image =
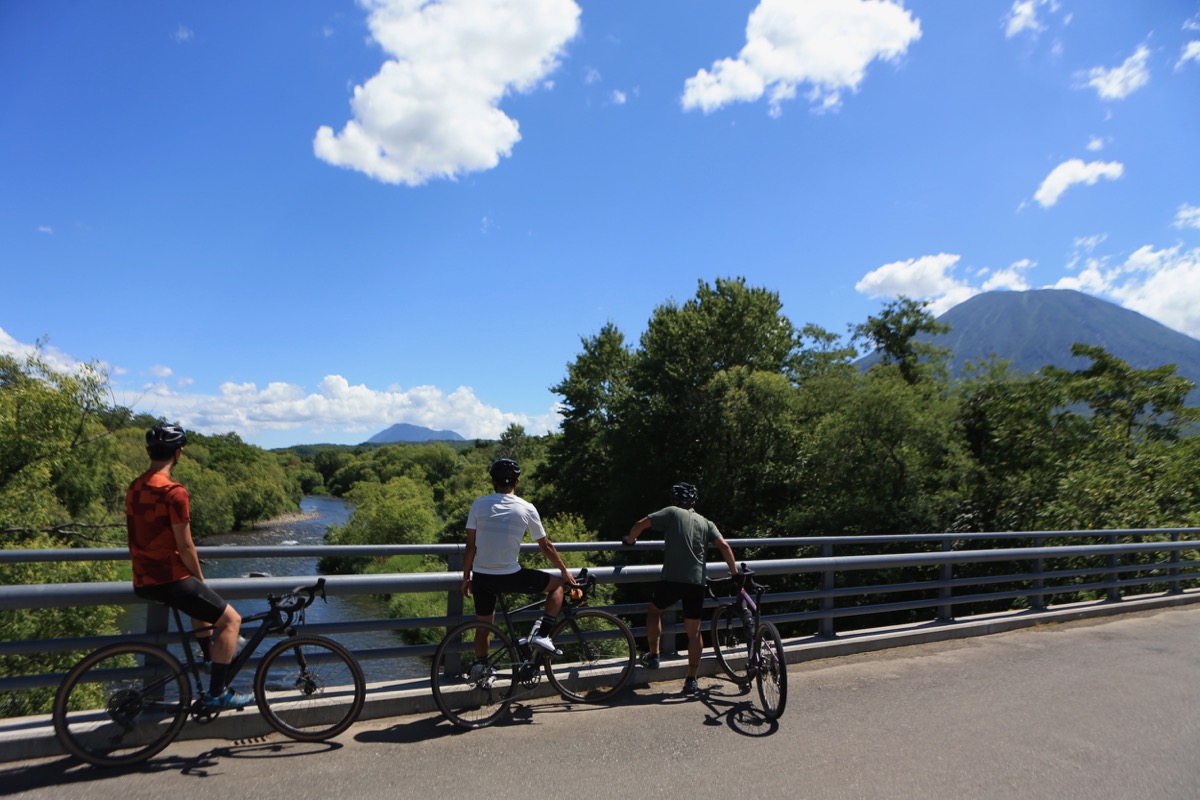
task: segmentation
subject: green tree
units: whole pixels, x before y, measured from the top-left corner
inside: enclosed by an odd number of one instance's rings
[[[888,303],[880,314],[853,328],[853,339],[867,342],[873,351],[881,355],[881,364],[896,364],[905,381],[912,384],[927,378],[942,379],[945,375],[949,349],[918,338],[922,334],[930,336],[949,332],[950,326],[939,322],[926,310],[929,302],[920,302],[901,296],[895,301]]]

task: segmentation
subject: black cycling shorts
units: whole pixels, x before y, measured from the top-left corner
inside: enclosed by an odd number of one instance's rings
[[[169,583],[134,588],[134,593],[140,597],[162,603],[177,609],[194,618],[214,625],[220,618],[229,604],[206,584],[190,576],[184,579]]]
[[[477,616],[486,616],[494,614],[498,593],[544,593],[554,577],[545,572],[521,566],[517,572],[502,574],[491,574],[472,572],[472,589],[474,596],[475,611]]]
[[[655,607],[661,611],[668,609],[677,602],[683,601],[683,619],[701,619],[706,590],[704,586],[686,583],[667,581],[659,581],[651,597],[651,601]]]

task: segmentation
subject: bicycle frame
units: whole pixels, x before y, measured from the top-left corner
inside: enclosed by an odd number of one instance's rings
[[[245,644],[231,662],[226,678],[230,683],[249,662],[259,645],[264,641],[268,634],[290,628],[290,621],[284,621],[284,612],[271,607],[268,611],[258,613],[242,619],[243,623],[262,622],[247,639]],[[190,629],[185,627],[179,609],[171,607],[180,635],[180,641],[186,661],[186,669],[191,675],[195,684],[197,701],[204,694],[203,673],[190,643],[200,638],[197,634],[216,630],[216,625],[206,625]]]

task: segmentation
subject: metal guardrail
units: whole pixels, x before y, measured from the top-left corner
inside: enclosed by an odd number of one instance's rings
[[[1100,593],[1106,603],[1149,594],[1200,593],[1200,561],[1183,559],[1182,553],[1200,549],[1200,528],[1088,531],[739,539],[728,540],[736,551],[803,551],[821,555],[746,561],[760,575],[819,575],[816,588],[764,596],[765,616],[787,629],[790,623],[816,623],[816,636],[835,637],[841,620],[899,612],[930,611],[924,622],[953,623],[957,607],[1007,601],[1035,611],[1052,608],[1054,596]],[[465,612],[459,589],[464,545],[235,547],[198,547],[201,559],[329,556],[370,557],[415,554],[445,556],[447,572],[327,576],[326,591],[336,595],[444,592],[447,597],[446,616],[307,624],[305,629],[320,634],[443,627],[461,620]],[[126,582],[0,586],[0,611],[144,603]],[[144,634],[0,642],[0,655],[91,650],[115,640],[136,640],[170,644],[178,635],[167,630],[167,609],[150,603]],[[213,588],[228,599],[260,598],[311,582],[311,576],[210,579]],[[0,550],[0,563],[126,560],[125,549],[65,549],[28,551]],[[599,582],[622,584],[656,581],[660,565],[591,567]],[[576,552],[662,550],[662,542],[640,541],[630,549],[613,542],[555,543],[559,551]],[[58,685],[62,674],[0,677],[0,692]],[[400,646],[355,651],[362,660],[430,655],[434,645]],[[962,575],[955,567],[1011,562],[1015,569],[999,575]],[[623,616],[645,614],[645,602],[605,607]],[[838,551],[920,547],[928,548],[838,556]],[[961,549],[978,542],[1013,544],[1005,547]],[[712,577],[728,574],[724,563],[708,565]],[[682,630],[668,618],[667,634]],[[915,576],[902,570],[933,567]],[[1047,546],[1048,540],[1082,542]],[[537,552],[537,546],[525,544],[522,551]]]

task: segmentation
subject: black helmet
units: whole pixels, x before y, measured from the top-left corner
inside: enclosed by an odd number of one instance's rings
[[[150,429],[145,435],[147,447],[164,448],[181,448],[187,444],[186,434],[181,427],[173,425],[159,424]]]
[[[515,483],[521,473],[521,469],[515,460],[507,458],[502,458],[494,461],[490,466],[488,471],[494,482],[506,485]]]
[[[672,496],[676,503],[683,507],[690,508],[694,506],[698,498],[698,491],[694,485],[687,483],[678,483],[672,486]]]

